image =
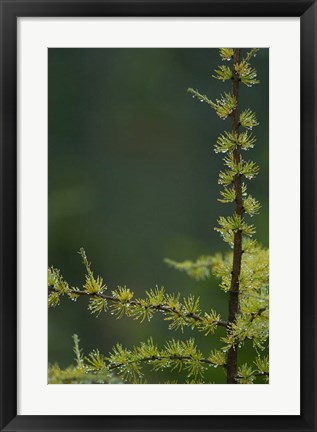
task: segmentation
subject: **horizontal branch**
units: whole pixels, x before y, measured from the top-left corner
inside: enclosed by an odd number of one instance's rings
[[[146,363],[154,361],[162,361],[166,360],[175,361],[192,361],[194,360],[191,356],[172,355],[157,356],[153,355],[153,356],[135,359],[126,363],[122,363],[109,366],[108,365],[108,369],[111,371],[126,365],[129,364],[144,362]],[[205,358],[202,358],[198,360],[200,363],[207,364],[211,366],[216,367],[219,365]],[[222,365],[220,366],[224,367],[227,365]]]
[[[179,315],[182,319],[199,322],[204,322],[204,318],[198,315],[192,313],[188,313],[182,314],[182,312],[175,308],[172,308],[164,304],[160,304],[156,305],[152,305],[146,306],[150,309],[154,311],[159,311],[164,313],[175,314]],[[98,293],[90,293],[86,291],[80,290],[69,289],[67,294],[71,294],[80,296],[84,296],[92,298],[101,298],[108,301],[115,303],[123,303],[119,298],[109,295]],[[228,322],[223,320],[218,320],[214,322],[218,326],[223,327],[227,327]],[[143,307],[142,303],[137,300],[133,300],[129,300],[129,305]],[[49,291],[58,293],[59,291],[52,287],[48,287]]]
[[[166,342],[163,349],[158,348],[151,338],[146,342],[142,342],[139,346],[134,346],[132,350],[127,349],[118,344],[115,346],[107,359],[108,361],[107,367],[110,371],[117,370],[124,380],[130,380],[135,381],[143,376],[142,367],[142,363],[149,364],[154,372],[162,371],[167,368],[173,370],[177,369],[180,371],[185,370],[188,378],[192,377],[196,380],[199,376],[203,377],[208,368],[212,366],[216,368],[217,366],[225,367],[225,355],[219,351],[213,351],[207,359],[198,349],[193,338],[186,341],[177,341],[173,339]]]

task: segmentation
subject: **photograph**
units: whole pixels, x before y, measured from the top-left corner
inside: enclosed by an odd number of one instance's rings
[[[0,63],[0,158],[1,164],[0,319],[0,432],[111,431],[317,432],[316,399],[316,309],[316,192],[317,0],[187,1],[61,0],[1,0]]]
[[[52,48],[48,50],[48,384],[269,384],[269,48]]]

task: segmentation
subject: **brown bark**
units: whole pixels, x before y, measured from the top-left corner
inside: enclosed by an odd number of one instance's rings
[[[234,235],[233,259],[232,274],[229,296],[229,323],[235,322],[239,307],[239,282],[241,270],[242,250],[242,233],[239,229]],[[238,347],[235,346],[229,349],[227,359],[227,384],[236,384],[238,353]],[[231,115],[232,121],[232,133],[237,136],[239,135],[238,94],[239,96],[239,75],[233,70],[232,93],[237,101],[237,106]],[[236,194],[235,207],[236,214],[242,216],[243,212],[242,184],[240,175],[236,175],[234,178],[234,186]],[[234,161],[238,164],[241,158],[239,146],[233,152]],[[233,64],[239,63],[240,55],[240,49],[234,49]]]

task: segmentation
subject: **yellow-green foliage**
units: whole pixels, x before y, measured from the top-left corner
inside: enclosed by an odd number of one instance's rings
[[[222,60],[230,61],[232,59],[233,55],[234,52],[232,48],[220,48],[219,53]]]
[[[101,384],[122,383],[119,379],[110,372],[108,367],[103,362],[103,358],[97,351],[93,351],[89,356],[84,358],[79,347],[79,339],[76,333],[73,337],[74,346],[73,350],[75,354],[75,359],[76,365],[69,366],[65,369],[61,369],[57,364],[49,365],[48,372],[48,384]]]
[[[214,259],[210,256],[200,256],[195,262],[188,260],[181,262],[177,262],[167,258],[164,260],[169,266],[178,270],[183,271],[191,277],[198,281],[201,280],[208,279],[211,274],[211,267]]]
[[[210,339],[211,352],[206,354],[200,352],[193,337],[184,342],[173,338],[159,348],[152,338],[128,349],[117,343],[110,354],[101,353],[96,349],[84,357],[80,351],[78,336],[74,336],[75,365],[62,370],[56,364],[49,367],[49,383],[146,383],[144,364],[158,372],[167,369],[186,372],[186,383],[207,383],[206,373],[210,367],[221,367],[226,372],[228,351],[242,349],[246,341],[250,340],[254,348],[254,363],[238,365],[235,381],[241,384],[251,384],[255,382],[269,382],[269,358],[261,353],[268,347],[269,325],[269,251],[254,240],[255,226],[246,221],[244,217],[251,217],[259,213],[261,207],[259,202],[247,192],[247,181],[252,179],[259,173],[259,167],[252,161],[236,157],[237,151],[249,151],[255,146],[256,138],[249,130],[258,125],[255,114],[248,108],[239,114],[240,126],[245,129],[240,132],[226,131],[219,136],[214,147],[215,153],[223,153],[225,170],[220,172],[218,184],[222,186],[219,201],[223,203],[234,203],[237,199],[236,179],[243,179],[240,185],[243,203],[243,214],[234,213],[230,216],[220,216],[216,229],[233,249],[236,233],[242,233],[242,257],[239,278],[239,308],[234,320],[227,321],[212,309],[202,312],[199,298],[191,294],[184,298],[178,293],[166,293],[164,287],[156,287],[145,292],[144,298],[135,298],[133,291],[126,286],[119,286],[109,292],[101,277],[94,275],[84,249],[79,250],[86,272],[82,288],[70,286],[63,278],[58,269],[51,266],[48,270],[48,307],[59,306],[61,297],[65,296],[74,301],[81,297],[87,297],[89,312],[98,316],[102,313],[109,313],[119,319],[125,316],[142,323],[151,320],[158,311],[170,330],[183,331],[185,327],[209,336],[216,334],[219,327],[225,328],[225,336],[219,337],[223,347],[217,350],[213,349],[213,338]],[[225,255],[218,253],[208,256],[200,256],[194,261],[177,262],[170,259],[165,260],[169,266],[185,273],[195,280],[204,280],[216,277],[220,282],[220,289],[230,294],[233,271],[233,251],[229,249]],[[250,64],[258,49],[252,49],[238,62],[232,65],[235,51],[231,48],[220,48],[220,58],[232,66],[222,65],[215,70],[215,78],[223,81],[231,80],[234,73],[244,85],[250,86],[260,83],[256,78],[256,71]],[[236,110],[238,102],[233,93],[226,93],[214,102],[196,90],[189,88],[189,93],[214,109],[220,118],[225,119]]]

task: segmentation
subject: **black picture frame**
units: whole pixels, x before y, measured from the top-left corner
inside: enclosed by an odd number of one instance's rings
[[[317,305],[316,284],[316,185],[316,114],[317,41],[316,28],[317,6],[314,0],[207,0],[203,1],[185,0],[175,1],[68,0],[62,1],[0,0],[1,14],[1,132],[0,136],[1,162],[0,178],[1,190],[0,198],[1,220],[0,228],[1,326],[0,431],[122,431],[137,430],[162,431],[191,430],[203,431],[313,431],[317,431],[316,356],[317,349],[316,328]],[[180,16],[193,17],[197,16],[232,17],[300,17],[301,81],[301,263],[301,415],[291,416],[102,416],[17,416],[17,174],[17,17],[58,17],[127,16]]]

